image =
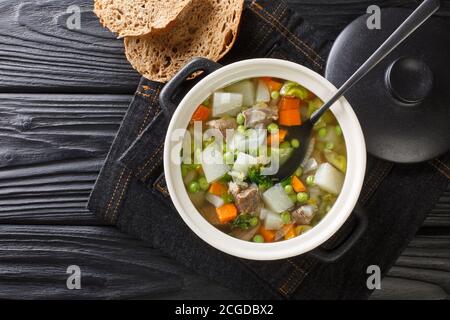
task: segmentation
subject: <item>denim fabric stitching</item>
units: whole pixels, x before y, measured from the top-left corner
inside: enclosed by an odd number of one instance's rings
[[[160,151],[161,151],[164,145],[165,144],[160,144],[157,148],[155,152],[153,153],[151,157],[147,162],[146,166],[155,158],[160,155]],[[155,161],[155,162],[150,168],[146,174],[140,179],[145,182],[148,177],[153,171],[155,168],[155,167],[159,165],[160,161]]]
[[[295,288],[299,286],[304,279],[306,275],[305,271],[299,268],[295,267],[294,266],[294,270],[290,275],[283,284],[283,285],[278,288],[278,291],[283,294],[288,299],[290,295]]]
[[[264,33],[264,35],[257,43],[256,38],[256,36],[252,41],[252,45],[248,47],[253,48],[254,48],[253,52],[257,52],[267,40],[270,35],[271,37],[271,32],[268,31],[270,30],[274,30],[274,27],[270,25],[265,24],[262,28],[264,28],[260,31]],[[264,10],[262,6],[260,5],[255,1],[251,3],[261,10]],[[282,2],[279,2],[276,8],[274,9],[277,10],[281,7]],[[255,14],[257,13],[252,10]]]
[[[147,98],[153,98],[153,96],[151,94],[143,93],[139,91],[137,91],[136,94]]]
[[[446,178],[450,180],[450,176],[446,171],[439,166],[439,161],[438,164],[433,163],[436,162],[437,159],[433,159],[435,160],[428,162],[431,166],[435,168],[438,172],[445,176]],[[446,167],[445,164],[444,164],[441,162],[444,166],[445,167]]]
[[[161,182],[165,179],[165,176],[163,172],[154,184],[154,188],[161,192],[162,193],[166,196],[169,197],[170,195],[167,188],[162,185],[161,186]]]
[[[291,274],[286,280],[277,290],[282,293],[288,298],[298,287],[301,284],[308,274],[308,269],[312,268],[318,262],[316,261],[313,263],[306,258],[300,265],[296,263],[290,259],[287,259],[287,262],[293,266],[294,270]]]
[[[154,152],[153,152],[148,156],[151,157],[147,159],[145,163],[138,168],[138,173],[139,175],[143,172],[142,171],[146,169],[146,168],[157,154],[163,146],[165,144],[161,143]]]
[[[445,169],[450,170],[450,167],[443,162],[439,159],[435,159],[435,161],[436,161],[442,165]]]
[[[307,57],[314,64],[322,70],[323,69],[323,65],[319,63],[314,59],[301,47],[295,42],[294,42],[288,34],[282,29],[265,17],[259,12],[257,12],[254,8],[254,6],[250,6],[250,9],[263,19],[264,21],[272,26],[282,34],[293,46]],[[278,23],[278,25],[282,25],[279,21],[275,19],[274,21]],[[314,52],[316,55],[318,54]]]
[[[104,216],[108,221],[114,222],[114,213],[112,218],[111,220],[109,216],[111,206],[118,190],[121,185],[122,178],[127,168],[123,168],[119,178],[109,201]],[[150,102],[150,106],[147,110],[146,115],[139,130],[139,134],[141,133],[151,112],[152,108],[152,104]],[[125,184],[122,190],[121,194],[123,194],[124,193],[126,184]],[[152,102],[156,99],[156,95],[154,96],[153,97]],[[115,211],[114,212],[117,210],[118,204],[118,202],[115,207]],[[138,90],[136,93],[139,94],[143,94]],[[127,181],[129,180],[128,178]]]
[[[383,161],[380,165],[375,167],[367,179],[363,187],[363,191],[362,192],[359,200],[361,204],[365,204],[381,183],[389,172],[390,172],[394,165],[393,163],[389,162],[385,162]]]
[[[150,101],[150,107],[139,130],[139,134],[141,134],[142,133],[147,122],[149,118],[151,113],[152,113],[153,109],[158,109],[158,108],[153,106],[153,104],[156,100],[156,98],[159,94],[159,90],[160,92],[159,88],[157,91],[156,89],[153,96],[151,96],[152,98]]]
[[[123,176],[125,172],[125,169],[122,169],[122,170],[116,185],[109,201],[106,209],[104,215],[105,219],[108,218],[109,212],[111,206],[116,193],[118,189]],[[109,222],[109,219],[108,220]]]
[[[288,29],[274,17],[271,13],[266,11],[266,13],[273,21],[278,23],[280,26],[280,28],[282,28],[291,36],[306,48],[310,50],[316,57],[319,60],[323,63],[325,62],[323,58],[313,49],[306,43],[300,39],[293,33]]]
[[[128,174],[127,178],[123,186],[122,191],[116,203],[114,213],[113,211],[112,217],[113,221],[116,221],[117,216],[117,212],[124,195],[130,180],[131,176],[132,176],[132,172],[130,171]]]

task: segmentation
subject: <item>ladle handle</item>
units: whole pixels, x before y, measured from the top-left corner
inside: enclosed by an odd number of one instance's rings
[[[420,26],[434,13],[440,8],[440,0],[425,0],[389,37],[366,61],[338,90],[322,107],[312,114],[310,120],[312,123],[316,123],[321,116],[343,95],[355,84],[369,72],[412,33]]]

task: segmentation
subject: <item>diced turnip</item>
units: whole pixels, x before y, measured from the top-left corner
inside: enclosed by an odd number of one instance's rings
[[[242,152],[239,152],[233,166],[233,171],[242,172],[246,177],[249,167],[256,165],[258,163],[257,158]]]
[[[276,185],[270,188],[263,193],[263,200],[267,207],[275,212],[280,213],[287,210],[295,204],[293,202],[286,193],[283,188],[280,184],[276,184]]]
[[[345,173],[347,164],[346,157],[335,152],[336,151],[328,150],[324,150],[324,155],[327,161],[342,172]]]
[[[256,93],[256,102],[268,102],[271,100],[271,96],[269,90],[267,86],[263,81],[259,80],[258,83]]]
[[[212,143],[202,151],[201,162],[204,173],[206,178],[209,183],[214,181],[220,178],[229,171],[229,167],[225,164],[222,153],[218,145],[214,143]]]
[[[282,228],[284,224],[280,214],[270,211],[268,211],[264,221],[264,228],[268,230],[278,230]]]
[[[232,170],[227,173],[232,177],[234,182],[239,183],[237,184],[243,183],[246,177],[242,172]]]
[[[250,80],[244,80],[231,85],[226,88],[225,89],[226,92],[235,93],[241,94],[243,97],[243,106],[253,106],[255,103],[255,98],[256,90],[254,82]]]
[[[227,114],[233,116],[237,114],[240,110],[243,104],[243,98],[242,94],[236,93],[217,92],[213,94],[213,100],[212,113],[214,117],[219,117]]]
[[[213,205],[213,206],[217,208],[223,206],[224,204],[224,200],[220,197],[211,193],[207,192],[205,197],[207,201]]]
[[[261,220],[265,220],[266,217],[268,213],[272,212],[274,212],[268,209],[263,207],[264,208],[261,208],[260,212],[259,217]]]
[[[330,164],[328,163],[324,163],[319,166],[316,173],[314,180],[316,185],[320,188],[325,191],[333,194],[338,195],[342,188],[344,181],[344,175]]]

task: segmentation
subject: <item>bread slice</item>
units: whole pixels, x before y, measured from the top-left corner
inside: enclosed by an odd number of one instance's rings
[[[151,34],[139,37],[125,37],[125,46],[126,56],[134,68],[145,77],[151,80],[163,82],[167,81],[189,60],[194,57],[200,56],[216,61],[223,57],[231,48],[235,41],[244,4],[242,0],[195,0],[180,14],[170,32],[162,34]]]
[[[192,0],[95,0],[94,8],[94,12],[99,18],[102,24],[113,32],[117,33],[119,37],[130,36],[139,36],[163,30],[173,23],[173,22]]]

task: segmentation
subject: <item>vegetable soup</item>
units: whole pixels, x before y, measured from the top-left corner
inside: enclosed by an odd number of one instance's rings
[[[275,78],[263,77],[243,80],[213,92],[194,112],[188,127],[189,138],[183,141],[181,172],[186,189],[193,204],[208,222],[227,234],[243,240],[261,243],[287,240],[306,232],[320,222],[333,205],[342,188],[346,170],[346,148],[342,131],[333,114],[328,110],[315,125],[306,156],[293,175],[280,182],[271,177],[270,170],[282,165],[290,156],[293,149],[298,148],[304,142],[289,138],[289,129],[298,126],[322,105],[322,101],[311,92],[297,83]],[[200,134],[200,138],[196,138],[196,132]]]

